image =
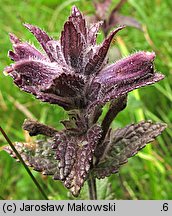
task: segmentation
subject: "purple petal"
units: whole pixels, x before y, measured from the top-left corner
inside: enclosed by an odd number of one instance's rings
[[[77,69],[82,63],[82,59],[81,55],[83,48],[83,41],[81,37],[81,34],[78,32],[77,31],[74,25],[71,21],[67,21],[64,26],[64,30],[62,31],[61,38],[61,45],[64,56],[65,59],[67,64],[72,67]]]
[[[53,59],[51,53],[50,54],[49,50],[46,45],[48,41],[52,40],[52,38],[48,36],[46,32],[42,30],[38,27],[28,24],[24,24],[25,27],[32,33],[33,33],[36,38],[43,48],[47,54],[51,61],[53,61]]]
[[[105,101],[116,98],[127,93],[128,92],[140,87],[152,84],[159,81],[164,78],[164,75],[158,73],[154,73],[154,69],[153,62],[155,55],[154,53],[146,52],[139,52],[137,53],[132,55],[119,61],[114,64],[111,65],[104,69],[100,72],[94,82],[98,82],[102,84],[102,88],[100,92],[100,97],[104,98],[106,97]]]
[[[85,50],[87,41],[87,30],[88,32],[86,25],[85,20],[82,15],[80,11],[74,6],[72,10],[72,13],[67,22],[65,23],[64,28],[64,29],[61,34],[61,45],[63,54],[67,64],[75,69],[76,72],[80,72],[83,71],[83,63],[84,65],[83,59],[84,61],[83,57],[84,53],[82,52]]]
[[[16,52],[11,51],[10,50],[8,54],[11,59],[15,61],[18,61],[22,59],[36,58],[37,59],[45,59],[45,56],[40,53],[36,48],[27,43],[20,42],[22,41],[18,39],[14,34],[10,34],[10,39],[13,45],[14,51]]]
[[[90,59],[88,64],[86,65],[85,72],[86,75],[94,74],[98,72],[101,68],[102,65],[104,61],[109,48],[112,40],[113,38],[116,34],[116,33],[124,28],[124,26],[120,26],[122,27],[119,27],[110,33],[110,35],[106,38],[96,54],[94,54],[93,58]]]
[[[72,13],[70,17],[69,16],[69,21],[71,21],[76,29],[78,33],[80,33],[84,43],[86,43],[87,39],[87,30],[86,26],[85,17],[84,19],[81,13],[76,7],[77,6],[73,6],[72,11]]]
[[[9,75],[13,77],[14,81],[16,84],[17,85],[24,90],[27,91],[27,87],[35,86],[38,89],[40,85],[44,85],[48,84],[52,80],[55,75],[57,76],[61,71],[59,67],[57,67],[57,65],[45,61],[37,60],[22,60],[17,62],[16,63],[11,65],[12,66],[6,68],[5,71],[10,74]]]
[[[12,44],[17,44],[22,42],[17,36],[11,33],[9,33],[10,40]]]
[[[155,57],[155,53],[141,51],[131,55],[128,57],[122,59],[113,64],[110,65],[101,71],[97,76],[96,80],[102,83],[109,82],[110,82],[113,80],[123,80],[131,78],[137,78],[146,74],[149,73],[153,74],[154,73],[153,66],[153,62]]]

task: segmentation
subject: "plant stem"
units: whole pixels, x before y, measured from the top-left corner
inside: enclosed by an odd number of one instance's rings
[[[38,189],[41,193],[44,198],[44,199],[48,200],[48,197],[47,196],[37,181],[33,175],[28,167],[25,163],[23,159],[22,158],[13,144],[8,137],[4,130],[0,127],[0,130],[6,140],[9,144],[12,149],[22,164],[31,178],[34,183],[37,187]]]
[[[126,107],[127,99],[127,95],[125,95],[121,96],[121,97],[117,99],[112,101],[109,109],[104,118],[102,122],[102,128],[103,132],[102,134],[101,141],[103,141],[108,131],[111,124],[114,119],[118,114],[121,111]]]
[[[97,200],[97,194],[96,183],[96,179],[91,176],[91,173],[88,180],[88,182],[87,180],[89,191],[89,199],[92,200]]]

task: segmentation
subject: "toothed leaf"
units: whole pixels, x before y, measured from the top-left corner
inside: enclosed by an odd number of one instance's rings
[[[80,190],[83,185],[89,171],[91,162],[92,162],[94,150],[99,139],[101,135],[101,128],[97,125],[93,125],[88,131],[86,135],[76,135],[68,134],[65,132],[57,134],[56,134],[55,138],[54,145],[52,146],[55,151],[56,149],[56,157],[59,162],[60,178],[64,183],[65,186],[70,189],[70,190],[74,196],[78,196]]]
[[[99,162],[92,171],[94,176],[98,178],[103,178],[119,171],[120,166],[126,163],[127,163],[128,159],[129,158],[133,156],[141,149],[147,145],[145,144],[152,142],[157,136],[161,134],[164,129],[166,128],[166,124],[160,123],[152,123],[152,121],[143,121],[137,124],[133,124],[129,125],[124,128],[120,129],[118,129],[115,131],[111,131],[109,135],[105,141],[102,145],[99,150],[100,151],[102,152],[102,156],[100,157]]]
[[[55,159],[55,154],[53,150],[51,149],[52,141],[53,140],[41,141],[41,140],[34,143],[25,143],[17,142],[15,143],[15,147],[22,158],[28,166],[33,167],[34,170],[41,172],[45,175],[54,175],[55,173],[59,173],[58,165],[58,161],[56,160]],[[17,159],[19,161],[16,156],[12,149],[9,147],[7,146],[3,149],[7,152],[13,157]]]

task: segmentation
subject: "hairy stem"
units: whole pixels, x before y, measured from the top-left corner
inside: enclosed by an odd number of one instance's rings
[[[96,183],[96,179],[91,176],[91,175],[90,173],[89,177],[88,181],[87,179],[89,191],[89,199],[92,200],[97,200],[97,194]]]
[[[119,112],[123,110],[126,106],[127,100],[126,101],[127,97],[126,95],[123,96],[116,100],[112,101],[112,102],[108,111],[102,123],[102,128],[103,132],[102,136],[101,141],[103,141],[107,133],[112,122]]]
[[[0,127],[0,130],[6,140],[9,144],[12,149],[20,161],[23,165],[29,175],[36,186],[46,201],[47,199],[48,201],[48,198],[43,189],[37,181],[33,175],[28,167],[25,163],[21,156],[20,155],[15,147],[11,141],[8,137],[4,130]]]

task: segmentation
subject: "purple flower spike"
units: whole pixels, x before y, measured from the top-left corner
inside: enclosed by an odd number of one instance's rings
[[[45,51],[45,53],[41,53],[34,47],[27,43],[23,42],[11,33],[10,35],[10,39],[13,45],[14,51],[9,51],[9,56],[15,63],[5,69],[8,74],[13,77],[15,84],[25,91],[33,94],[40,100],[62,106],[67,110],[85,108],[96,101],[101,101],[103,104],[109,100],[120,96],[132,90],[158,81],[164,77],[154,72],[153,61],[155,57],[153,53],[143,52],[139,52],[121,60],[109,66],[105,67],[107,61],[106,56],[112,40],[118,31],[119,31],[125,27],[119,27],[110,33],[110,34],[100,45],[96,45],[96,38],[100,23],[94,24],[90,27],[89,27],[80,11],[74,6],[70,18],[64,25],[64,29],[61,34],[60,41],[57,41],[47,35],[44,31],[39,28],[28,24],[23,25],[32,32]],[[91,94],[94,88],[94,94],[92,97]],[[95,84],[99,88],[95,90]]]
[[[70,16],[68,21],[64,25],[64,29],[61,34],[60,41],[57,41],[47,35],[44,31],[37,27],[29,24],[23,24],[33,34],[44,49],[45,53],[41,53],[34,47],[27,43],[25,43],[12,34],[10,34],[10,38],[13,45],[14,51],[9,51],[9,57],[16,62],[4,70],[14,79],[15,84],[25,91],[33,94],[40,100],[62,106],[67,110],[81,108],[85,108],[89,102],[89,98],[85,96],[87,94],[94,75],[95,75],[102,69],[106,62],[105,58],[111,42],[116,33],[124,27],[120,27],[113,31],[102,44],[96,46],[96,40],[97,32],[99,28],[99,24],[95,24],[88,28],[84,18],[80,12],[76,7],[73,7],[71,16]]]
[[[69,118],[60,122],[64,125],[65,129],[60,131],[31,119],[25,121],[23,125],[23,129],[28,131],[31,136],[35,136],[41,134],[45,136],[45,140],[35,142],[33,144],[17,142],[16,148],[25,162],[36,170],[46,175],[52,175],[54,180],[61,180],[74,196],[78,196],[80,191],[86,180],[94,180],[94,178],[103,178],[119,171],[120,166],[127,162],[128,158],[134,155],[148,143],[152,141],[165,129],[166,125],[162,123],[153,123],[147,120],[137,124],[130,124],[124,128],[113,131],[110,127],[111,121],[126,107],[127,101],[127,93],[135,89],[155,83],[164,78],[162,74],[155,72],[153,61],[155,58],[155,53],[141,51],[131,55],[107,66],[107,53],[114,36],[125,27],[121,26],[112,31],[106,39],[100,44],[96,44],[97,33],[101,24],[100,22],[88,26],[81,12],[74,6],[71,15],[65,24],[59,41],[55,40],[47,35],[46,32],[37,27],[27,24],[25,26],[37,39],[44,51],[40,52],[34,46],[22,41],[12,34],[10,36],[14,51],[9,51],[8,55],[15,62],[4,69],[14,79],[14,83],[22,90],[32,94],[37,98],[43,101],[59,105],[68,111]],[[102,113],[102,108],[108,100],[110,103],[109,108],[100,125],[98,120]],[[14,152],[8,147],[4,148],[12,157],[16,158]]]
[[[118,98],[119,97],[127,93],[128,92],[143,86],[149,85],[159,81],[163,79],[164,75],[157,73],[154,72],[154,67],[153,62],[155,57],[155,53],[147,52],[138,52],[134,54],[117,62],[114,64],[112,64],[101,70],[97,76],[94,81],[96,83],[100,83],[101,87],[101,89],[99,95],[99,100],[106,102],[112,99]]]

